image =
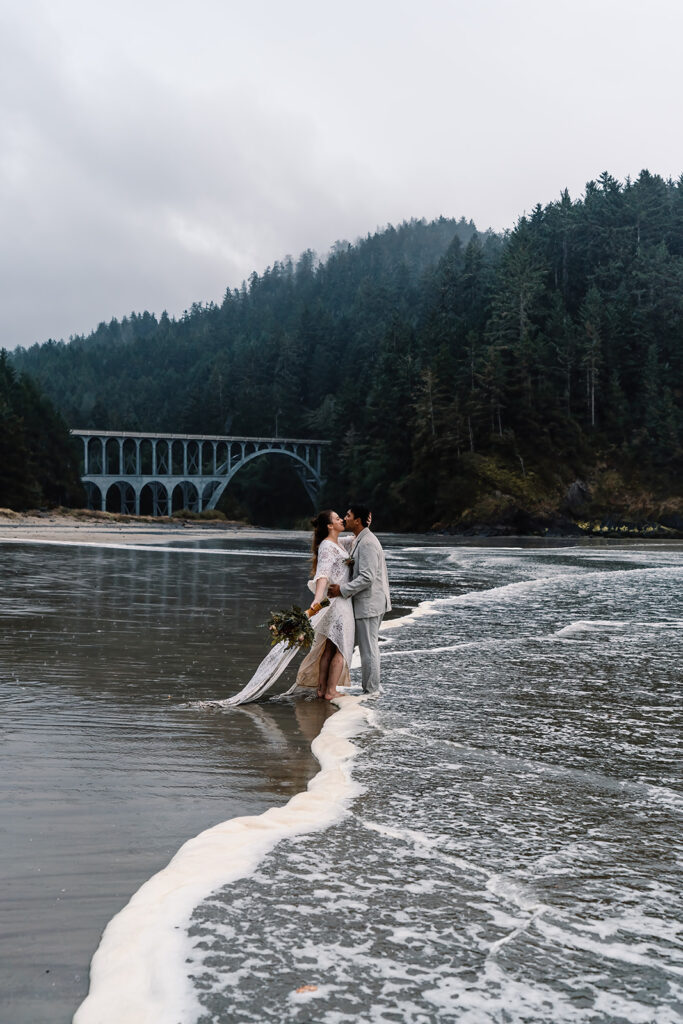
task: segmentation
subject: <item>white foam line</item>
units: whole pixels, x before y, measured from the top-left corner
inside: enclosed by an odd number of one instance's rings
[[[443,851],[441,847],[443,836],[431,836],[426,833],[401,827],[394,827],[370,821],[366,819],[359,819],[361,824],[369,830],[394,839],[413,845],[418,851],[420,849],[438,853],[439,858],[455,865],[466,872],[484,875],[488,879],[493,877],[488,869]]]
[[[490,946],[487,953],[487,960],[492,957],[495,957],[501,948],[513,941],[529,929],[530,925],[534,922],[541,912],[537,911],[501,938],[493,942]]]
[[[577,620],[558,630],[552,635],[558,637],[579,632],[597,632],[610,629],[615,630],[626,630],[631,623],[627,620],[597,620]]]
[[[391,657],[424,654],[432,654],[456,651],[468,648],[475,647],[480,648],[484,646],[493,644],[496,646],[500,646],[502,642],[496,638],[490,641],[479,641],[465,642],[453,645],[429,648],[392,650],[387,651],[383,650],[380,651],[380,656],[382,660]]]
[[[179,546],[167,546],[159,544],[132,544],[96,541],[43,539],[37,538],[0,538],[0,545],[7,544],[36,544],[56,546],[86,547],[154,552],[162,552],[251,556],[265,557],[302,558],[308,557],[305,552],[271,552],[263,550],[183,547]]]
[[[74,1024],[166,1024],[197,1019],[203,1011],[185,974],[186,933],[193,910],[210,894],[227,883],[252,873],[269,850],[284,838],[326,828],[343,817],[350,801],[362,790],[352,779],[349,766],[357,750],[350,740],[366,726],[370,718],[361,698],[345,696],[337,701],[340,710],[329,718],[311,748],[321,767],[304,792],[295,795],[285,806],[272,808],[258,816],[234,818],[205,831],[184,844],[165,869],[153,876],[134,895],[126,907],[108,924],[91,964],[89,994],[74,1016]]]
[[[679,977],[683,977],[683,968],[664,961],[662,957],[656,955],[664,951],[649,941],[627,944],[623,942],[602,942],[581,933],[545,920],[539,916],[536,920],[536,927],[549,941],[554,942],[565,950],[572,948],[589,952],[598,956],[640,966],[644,966]]]
[[[501,598],[513,598],[530,591],[558,584],[593,582],[597,580],[611,580],[617,577],[654,574],[679,575],[682,571],[677,567],[662,566],[609,571],[591,571],[580,573],[564,573],[537,577],[483,590],[473,590],[449,597],[420,602],[412,611],[401,617],[384,621],[380,628],[381,632],[402,627],[418,618],[438,614],[438,610],[460,604],[471,605]]]
[[[437,614],[433,607],[439,602],[435,601],[423,601],[405,615],[387,620],[383,621],[380,627],[380,632],[385,632],[392,629],[400,628],[408,622],[421,617],[429,615]],[[449,599],[440,599],[444,601]]]

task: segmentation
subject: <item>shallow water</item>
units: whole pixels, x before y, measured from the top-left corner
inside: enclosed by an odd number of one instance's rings
[[[268,583],[258,595],[251,583],[254,559],[158,550],[147,552],[33,544],[0,546],[0,696],[3,712],[0,728],[0,787],[2,794],[0,861],[0,1020],[9,1024],[61,1024],[68,1021],[87,992],[89,963],[104,926],[148,877],[166,864],[185,840],[219,821],[281,804],[303,788],[318,769],[309,747],[330,709],[314,703],[262,712],[257,706],[229,716],[193,712],[188,701],[239,689],[264,651],[263,622],[270,598],[276,607],[291,599],[291,564],[306,572],[303,557],[268,558]]]
[[[331,830],[279,846],[252,877],[233,883],[197,909],[190,937],[194,984],[210,1021],[345,1021],[572,1022],[673,1022],[683,1020],[683,920],[680,889],[680,831],[683,808],[680,762],[683,615],[681,547],[580,547],[576,548],[392,548],[389,568],[399,603],[438,599],[384,634],[383,669],[387,695],[374,706],[374,729],[363,737],[353,776],[366,788],[348,816]],[[303,984],[317,989],[296,994]]]
[[[680,893],[680,831],[683,796],[680,774],[683,546],[674,544],[472,544],[394,537],[385,539],[395,603],[416,613],[387,625],[382,640],[384,696],[371,706],[371,730],[359,734],[353,772],[364,791],[332,828],[280,841],[253,873],[220,889],[197,907],[186,941],[187,971],[205,1023],[231,1021],[562,1022],[683,1022],[683,918]],[[61,951],[58,914],[65,914],[67,940],[92,954],[102,926],[142,881],[164,864],[185,838],[234,814],[258,812],[302,789],[315,770],[307,745],[322,723],[317,702],[269,702],[243,712],[210,713],[192,703],[239,690],[261,655],[266,610],[291,602],[305,573],[304,542],[296,537],[246,545],[236,540],[215,552],[51,551],[5,549],[1,647],[3,691],[12,703],[5,789],[17,796],[7,830],[18,836],[9,864],[16,872],[14,925],[1,941],[13,958],[4,969],[21,1014],[13,1022],[69,1019],[58,1015],[32,1016],[26,1008],[44,1006],[46,952]],[[64,1010],[77,993],[71,966],[60,965]],[[39,836],[43,860],[26,854]],[[90,916],[77,943],[75,918]],[[112,815],[123,827],[106,832]]]

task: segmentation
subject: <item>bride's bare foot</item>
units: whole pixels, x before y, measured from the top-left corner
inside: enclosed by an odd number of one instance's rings
[[[332,691],[327,691],[324,695],[325,699],[329,701],[333,699],[342,695],[339,691],[336,690]]]

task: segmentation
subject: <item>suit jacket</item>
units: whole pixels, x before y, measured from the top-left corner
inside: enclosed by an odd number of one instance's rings
[[[351,597],[353,601],[354,617],[358,619],[370,618],[382,615],[391,608],[388,578],[384,553],[379,541],[366,526],[358,535],[351,549],[351,555],[354,559],[350,581],[340,584],[340,591],[343,597]]]

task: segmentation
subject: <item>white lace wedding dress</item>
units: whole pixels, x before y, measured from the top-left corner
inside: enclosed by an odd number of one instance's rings
[[[328,636],[344,656],[344,666],[338,685],[349,685],[349,669],[354,647],[355,629],[352,602],[350,598],[335,597],[330,600],[330,605],[311,618],[315,633],[313,645],[301,665],[295,683],[284,695],[292,694],[296,689],[318,689],[318,663]],[[235,696],[215,703],[224,706],[237,706],[257,700],[270,689],[298,653],[298,648],[288,648],[285,640],[272,648],[244,688]],[[315,577],[307,583],[313,593],[318,579],[325,576],[329,583],[340,583],[349,579],[350,569],[346,563],[354,538],[339,538],[339,545],[327,539],[320,543]]]
[[[330,605],[315,624],[315,639],[299,670],[295,684],[288,693],[300,687],[318,689],[318,664],[328,637],[333,642],[344,658],[344,666],[337,685],[350,685],[349,670],[354,648],[355,628],[352,599],[340,597],[330,599]],[[340,538],[339,545],[328,539],[322,541],[319,547],[316,573],[308,585],[313,592],[318,579],[325,576],[330,584],[348,581],[351,572],[346,562],[354,538]]]

